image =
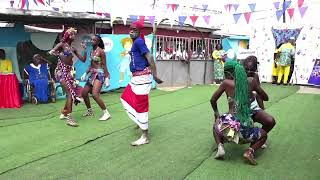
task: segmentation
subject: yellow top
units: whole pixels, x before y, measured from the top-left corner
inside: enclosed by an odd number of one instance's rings
[[[5,60],[0,60],[0,73],[4,74],[6,73],[10,73],[14,72],[12,70],[12,64],[11,60],[7,59],[3,59]]]
[[[225,54],[225,51],[223,50],[214,50],[212,54],[213,59],[217,60],[221,60]]]
[[[279,49],[276,49],[276,53],[282,52],[284,50],[290,49],[294,49],[294,46],[290,43],[284,43],[286,44],[282,44]]]

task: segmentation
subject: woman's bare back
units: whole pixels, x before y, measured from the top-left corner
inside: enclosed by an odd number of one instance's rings
[[[225,88],[225,94],[226,92],[229,108],[229,113],[234,114],[235,108],[235,100],[234,102],[235,95],[235,91],[234,93],[235,87],[235,81],[233,80],[227,79],[223,81]],[[253,89],[253,85],[252,80],[254,78],[249,77],[247,78],[248,80],[249,90],[248,95],[249,99],[249,103],[253,102],[255,98],[252,90]]]

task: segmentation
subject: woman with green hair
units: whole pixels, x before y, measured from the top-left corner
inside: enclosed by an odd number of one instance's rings
[[[224,68],[225,80],[221,84],[218,89],[213,95],[211,99],[211,106],[214,111],[215,121],[213,131],[214,137],[218,147],[218,150],[215,158],[219,159],[224,157],[225,153],[223,142],[247,143],[251,143],[250,147],[244,152],[243,156],[250,164],[254,165],[258,164],[254,158],[254,152],[263,145],[267,138],[267,133],[262,129],[253,126],[253,122],[251,118],[251,113],[250,106],[256,102],[253,92],[254,90],[264,101],[268,101],[268,96],[261,87],[260,87],[255,79],[250,77],[248,78],[243,66],[235,61],[226,61]],[[220,116],[217,105],[217,101],[224,92],[226,93],[229,107],[229,112]]]

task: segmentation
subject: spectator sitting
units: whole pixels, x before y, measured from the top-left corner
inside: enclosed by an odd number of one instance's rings
[[[53,81],[50,76],[49,69],[49,64],[51,64],[51,63],[38,54],[33,55],[33,62],[28,65],[24,68],[25,76],[25,78],[30,80],[29,81],[30,85],[34,88],[34,95],[37,99],[37,100],[41,102],[46,103],[48,102],[48,87],[49,79],[52,84],[54,82]],[[45,63],[40,62],[43,60],[47,62]]]
[[[4,50],[2,49],[0,49],[0,74],[6,74],[13,73],[12,67],[12,63],[11,60],[7,59],[6,60],[6,55]]]

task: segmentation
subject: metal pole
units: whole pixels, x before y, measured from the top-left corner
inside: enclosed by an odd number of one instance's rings
[[[95,13],[94,2],[96,0],[92,0],[93,10],[94,14]]]

